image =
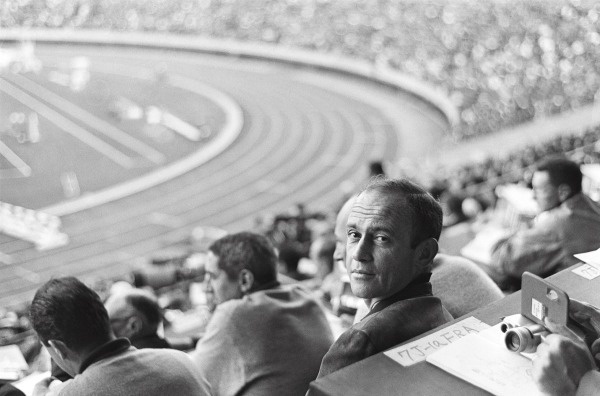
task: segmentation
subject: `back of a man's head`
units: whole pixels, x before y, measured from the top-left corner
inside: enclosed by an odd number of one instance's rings
[[[569,186],[571,190],[571,194],[575,194],[581,192],[582,188],[582,173],[578,164],[564,157],[550,157],[540,162],[536,167],[536,171],[548,173],[550,181],[553,186],[558,187],[561,185],[565,185]]]
[[[391,197],[397,202],[395,204],[398,211],[404,211],[406,215],[410,216],[412,231],[412,245],[415,246],[424,240],[429,238],[433,238],[439,241],[442,229],[443,213],[440,204],[428,192],[418,185],[407,179],[391,179],[384,177],[373,177],[361,193],[375,191]]]
[[[112,334],[107,313],[98,295],[76,278],[72,277],[52,279],[39,288],[35,295],[30,308],[30,316],[33,327],[43,344],[47,346],[49,340],[59,340],[75,351],[83,352],[101,345],[110,340]]]
[[[132,307],[144,317],[149,330],[156,332],[157,329],[162,319],[160,308],[156,299],[148,293],[141,290],[135,289],[127,293],[126,300]]]
[[[233,280],[237,279],[241,270],[245,269],[249,271],[253,274],[255,287],[263,285],[277,280],[277,258],[273,246],[264,236],[249,232],[241,232],[239,233],[226,236],[214,242],[208,249],[218,258],[219,268],[226,272],[229,279]]]
[[[126,337],[133,341],[135,338],[155,334],[162,319],[161,311],[156,299],[149,291],[133,288],[118,292],[110,296],[105,303],[105,306],[109,315],[114,334],[118,337]],[[137,321],[134,325],[132,321]]]

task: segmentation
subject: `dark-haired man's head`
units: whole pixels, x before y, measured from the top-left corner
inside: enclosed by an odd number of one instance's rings
[[[275,282],[277,278],[277,257],[274,249],[270,242],[263,236],[248,231],[226,236],[214,242],[209,248],[208,261],[206,265],[206,275],[208,288],[214,295],[215,303],[219,304],[232,299],[240,298],[246,294]]]
[[[553,157],[545,160],[538,164],[533,175],[532,184],[535,200],[537,201],[540,211],[546,211],[558,206],[567,199],[582,191],[582,174],[579,165],[572,161],[561,157]]]
[[[116,337],[125,337],[133,342],[137,339],[156,334],[159,325],[162,319],[159,305],[154,296],[145,290],[137,289],[131,289],[114,294],[109,297],[105,304],[110,320],[111,327]]]
[[[111,330],[107,312],[98,295],[75,277],[65,277],[50,280],[38,289],[31,304],[30,311],[31,322],[42,343],[48,350],[51,356],[63,370],[72,376],[78,374],[80,365],[91,351],[114,338]]]
[[[402,290],[418,276],[430,270],[432,261],[438,250],[438,241],[442,227],[442,209],[438,202],[421,187],[407,180],[401,179],[374,178],[356,198],[347,221],[347,263],[352,291],[359,297],[373,302],[386,298]]]

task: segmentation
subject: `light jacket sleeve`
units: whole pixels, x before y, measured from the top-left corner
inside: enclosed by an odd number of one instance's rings
[[[565,256],[562,241],[559,234],[551,224],[545,223],[540,223],[529,229],[519,231],[507,239],[497,244],[492,255],[492,267],[501,274],[507,276],[520,278],[524,271],[528,271],[538,275],[542,276],[552,271],[561,264]]]
[[[229,323],[236,314],[232,304],[224,303],[216,309],[207,327],[204,335],[198,342],[195,350],[191,355],[194,361],[211,386],[213,395],[230,394],[236,394],[244,385],[246,381],[244,362],[237,347],[232,340]]]
[[[576,394],[576,396],[596,396],[600,395],[600,372],[595,370],[594,371],[590,371],[584,375],[580,381]]]

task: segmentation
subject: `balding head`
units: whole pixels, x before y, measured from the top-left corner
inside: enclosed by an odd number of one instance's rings
[[[105,304],[109,316],[112,329],[117,337],[127,337],[132,341],[138,338],[156,333],[162,317],[160,312],[160,308],[154,296],[148,292],[140,289],[133,289],[120,292],[110,296]]]

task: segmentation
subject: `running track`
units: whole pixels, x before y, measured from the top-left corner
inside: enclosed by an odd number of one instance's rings
[[[52,276],[74,275],[86,280],[117,277],[129,272],[136,263],[156,251],[176,244],[187,237],[195,226],[215,226],[231,231],[248,229],[257,215],[285,211],[298,202],[305,202],[309,209],[331,209],[341,201],[340,183],[347,181],[358,183],[365,178],[367,161],[374,159],[394,161],[404,157],[419,162],[441,140],[447,126],[443,118],[437,111],[413,96],[347,76],[311,69],[259,61],[181,52],[169,52],[167,56],[158,50],[102,47],[74,47],[44,45],[37,48],[43,60],[75,55],[88,55],[94,63],[110,62],[123,65],[123,71],[161,61],[167,63],[169,72],[210,85],[233,98],[243,110],[244,124],[238,139],[216,158],[178,177],[136,194],[62,217],[63,229],[72,239],[68,246],[44,252],[36,251],[31,244],[0,235],[0,249],[4,263],[0,262],[0,307],[10,307],[29,300],[38,286]]]

